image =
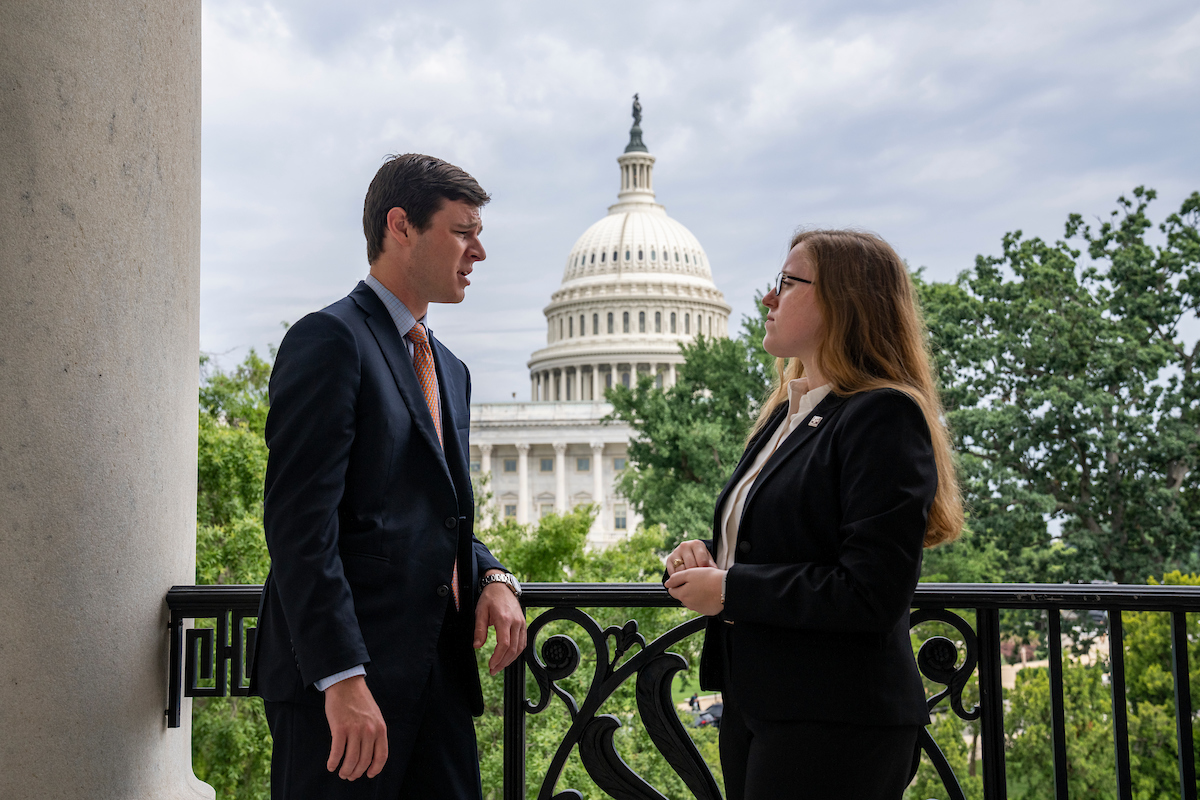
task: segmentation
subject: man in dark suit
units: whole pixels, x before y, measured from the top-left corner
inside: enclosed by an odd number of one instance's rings
[[[468,467],[470,381],[468,370],[424,325],[428,304],[462,302],[474,264],[484,259],[479,209],[490,198],[469,174],[434,157],[412,154],[390,158],[373,179],[363,207],[370,273],[347,297],[293,324],[280,346],[271,380],[264,526],[273,564],[263,592],[253,673],[254,691],[262,696],[274,741],[271,795],[278,798],[480,798],[481,790],[472,716],[484,710],[474,654],[494,627],[498,644],[488,667],[493,676],[516,658],[526,645],[519,585],[473,535],[474,507]]]

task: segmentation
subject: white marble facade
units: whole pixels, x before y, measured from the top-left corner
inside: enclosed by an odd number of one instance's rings
[[[473,474],[491,473],[490,485],[497,518],[530,523],[549,513],[566,511],[583,504],[596,503],[600,510],[589,536],[589,545],[604,547],[632,532],[642,519],[614,490],[614,483],[626,465],[630,428],[623,424],[601,424],[600,420],[613,409],[604,402],[550,402],[476,404],[471,409],[471,467]]]
[[[529,523],[552,511],[564,511],[584,503],[597,503],[601,510],[588,540],[592,546],[607,546],[635,529],[641,519],[614,489],[614,482],[626,463],[630,427],[600,422],[613,408],[603,400],[605,390],[618,383],[629,386],[641,375],[650,375],[661,389],[675,384],[676,367],[683,362],[680,346],[702,335],[727,337],[730,308],[713,282],[707,256],[696,237],[656,202],[653,181],[654,158],[642,142],[638,113],[628,146],[618,158],[620,181],[617,202],[579,237],[567,256],[562,283],[545,309],[548,344],[530,355],[530,401],[471,405],[471,464],[476,473],[489,472],[498,517]]]

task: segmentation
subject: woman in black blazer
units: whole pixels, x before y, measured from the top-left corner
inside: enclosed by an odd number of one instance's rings
[[[964,522],[956,478],[926,343],[926,332],[905,265],[888,244],[875,236],[851,231],[810,231],[796,235],[774,288],[762,301],[768,310],[764,348],[777,358],[778,385],[765,403],[741,461],[717,501],[712,541],[685,541],[667,557],[667,589],[689,609],[710,616],[700,668],[701,686],[724,693],[720,748],[728,800],[792,798],[900,799],[915,770],[918,729],[930,721],[909,638],[909,609],[920,572],[923,548],[956,539]]]

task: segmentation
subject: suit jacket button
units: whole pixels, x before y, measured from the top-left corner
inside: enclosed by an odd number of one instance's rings
[[[456,527],[457,523],[457,517],[448,517],[445,521],[445,527],[448,529],[452,529]]]
[[[752,549],[751,542],[744,540],[738,543],[738,550],[743,553],[749,553]]]
[[[448,595],[451,589],[446,585],[441,585],[437,587],[436,592],[439,597],[444,597]]]

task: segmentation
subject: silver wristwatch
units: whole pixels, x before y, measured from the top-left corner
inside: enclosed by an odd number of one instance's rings
[[[480,582],[480,591],[490,584],[500,582],[506,583],[516,597],[520,597],[522,593],[521,587],[517,579],[511,573],[503,572],[499,572],[483,577]]]

